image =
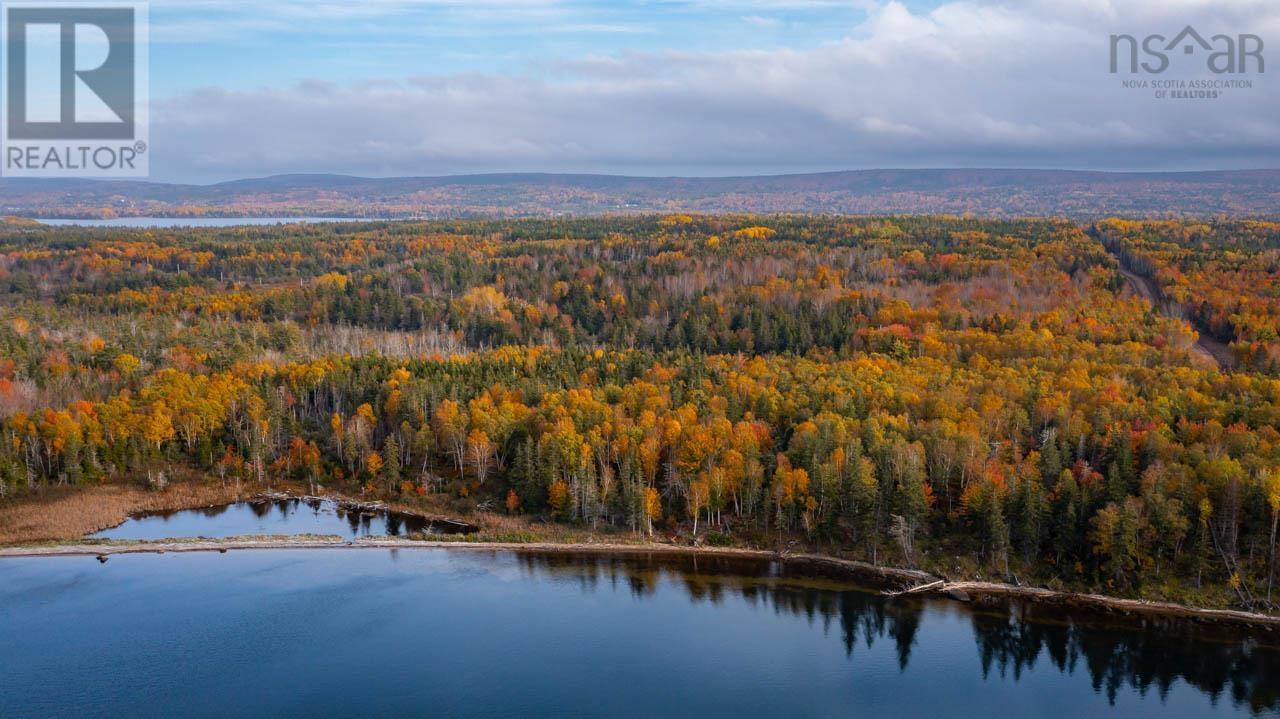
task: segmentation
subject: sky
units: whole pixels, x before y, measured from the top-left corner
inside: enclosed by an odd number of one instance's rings
[[[378,176],[538,171],[651,175],[746,175],[890,167],[1021,167],[1124,170],[1280,168],[1280,66],[1215,77],[1204,70],[1204,53],[1171,56],[1171,67],[1161,75],[1109,73],[1111,33],[1175,35],[1189,23],[1203,34],[1254,34],[1264,40],[1263,61],[1280,60],[1280,4],[1272,0],[980,0],[913,2],[866,0],[152,0],[150,5],[151,163],[153,180],[203,182],[293,172],[325,172]],[[1123,87],[1123,79],[1244,79],[1253,87],[1223,89],[1217,98],[1156,98],[1154,87]]]

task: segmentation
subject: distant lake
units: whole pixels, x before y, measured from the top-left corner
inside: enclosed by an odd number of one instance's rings
[[[299,223],[325,223],[375,221],[362,218],[306,217],[247,217],[243,218],[211,217],[170,218],[160,217],[121,217],[109,219],[38,219],[42,224],[57,226],[144,228],[219,227],[273,225]]]
[[[1030,605],[984,607],[937,599],[883,597],[836,580],[806,577],[777,562],[705,556],[529,554],[473,549],[249,550],[245,551],[114,555],[103,565],[90,557],[0,558],[0,717],[477,717],[535,719],[542,717],[727,717],[887,717],[914,719],[1275,717],[1280,697],[1280,658],[1273,633],[1221,637],[1202,624],[1099,624]]]

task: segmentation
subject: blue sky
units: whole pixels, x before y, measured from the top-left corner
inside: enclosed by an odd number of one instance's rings
[[[381,77],[463,73],[545,73],[559,63],[594,56],[670,51],[709,52],[755,49],[809,48],[849,37],[866,18],[870,3],[829,0],[722,0],[525,0],[489,2],[485,0],[298,2],[176,1],[151,3],[152,91],[158,98],[203,86],[246,90],[319,78],[339,82]],[[907,6],[921,10],[932,5],[913,1]]]
[[[1110,33],[1173,35],[1190,23],[1205,33],[1256,34],[1280,50],[1280,4],[1272,0],[439,0],[153,0],[151,10],[152,175],[163,180],[208,181],[287,172],[333,172],[379,176],[521,171],[672,175],[762,174],[882,167],[1054,167],[1115,170],[1233,169],[1280,166],[1280,103],[1272,73],[1249,73],[1251,88],[1227,90],[1214,99],[1179,101],[1158,97],[1151,88],[1129,88],[1107,70]],[[1179,62],[1160,79],[1206,79],[1200,57]]]

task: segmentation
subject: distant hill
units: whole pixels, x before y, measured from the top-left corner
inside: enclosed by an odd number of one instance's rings
[[[1280,216],[1280,170],[1161,173],[1119,173],[1053,170],[940,169],[936,170],[870,170],[772,176],[709,178],[658,178],[575,174],[495,174],[434,177],[366,178],[338,175],[282,175],[204,185],[172,184],[136,181],[0,179],[0,215],[51,217],[92,217],[114,213],[120,215],[310,216],[394,217],[530,216],[651,212],[782,212],[876,214],[974,214],[994,216],[1057,215],[1086,218],[1108,215],[1153,216]]]

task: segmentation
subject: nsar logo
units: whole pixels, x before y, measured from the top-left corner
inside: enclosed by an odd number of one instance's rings
[[[1191,26],[1187,26],[1171,39],[1161,34],[1151,34],[1139,40],[1131,34],[1110,35],[1110,72],[1114,74],[1123,71],[1133,74],[1141,72],[1160,75],[1173,65],[1172,57],[1179,55],[1201,57],[1204,69],[1215,74],[1240,74],[1250,72],[1265,73],[1265,62],[1262,55],[1264,44],[1260,36],[1249,34],[1214,34],[1208,40]]]

